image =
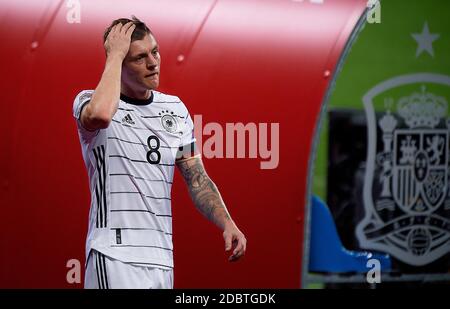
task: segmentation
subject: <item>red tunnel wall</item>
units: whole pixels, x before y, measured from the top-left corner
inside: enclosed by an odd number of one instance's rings
[[[300,286],[306,184],[311,142],[320,106],[330,79],[323,76],[326,70],[333,70],[352,30],[365,7],[364,0],[327,1],[320,5],[304,1],[251,0],[217,1],[210,0],[130,1],[80,1],[81,23],[67,23],[67,1],[31,1],[3,0],[0,4],[0,33],[3,40],[0,57],[2,91],[0,95],[3,117],[0,126],[2,145],[0,156],[2,224],[0,266],[0,287],[82,287],[82,284],[69,284],[66,280],[66,262],[71,259],[84,260],[84,246],[90,197],[86,172],[83,163],[74,120],[71,115],[73,98],[82,89],[94,89],[103,70],[104,54],[101,40],[104,29],[113,19],[134,14],[147,23],[155,34],[161,48],[162,59],[160,91],[179,96],[189,108],[191,115],[202,115],[203,124],[217,121],[224,129],[226,123],[279,123],[279,163],[276,169],[260,169],[261,158],[204,159],[208,173],[217,185],[233,217],[248,238],[248,253],[241,262],[234,264],[227,263],[221,232],[198,213],[190,200],[180,175],[176,174],[172,194],[174,231],[175,288],[201,287],[236,287],[295,288]],[[184,62],[176,61],[179,55],[184,55]],[[203,142],[210,136],[204,134]]]

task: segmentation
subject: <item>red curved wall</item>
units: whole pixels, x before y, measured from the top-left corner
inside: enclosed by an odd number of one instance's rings
[[[0,51],[2,119],[0,125],[2,145],[0,155],[0,198],[2,213],[0,268],[0,287],[82,287],[82,284],[69,284],[66,280],[66,261],[76,258],[83,263],[89,201],[88,184],[72,113],[72,101],[80,89],[94,89],[100,77],[104,63],[102,44],[103,29],[114,19],[134,14],[150,26],[160,44],[162,57],[161,91],[181,97],[193,115],[202,115],[204,124],[217,121],[224,129],[226,123],[280,123],[279,163],[276,169],[260,169],[260,162],[265,160],[252,158],[204,159],[207,171],[218,186],[233,217],[248,238],[248,253],[241,262],[234,264],[227,263],[221,232],[198,213],[189,198],[180,175],[176,175],[172,194],[174,227],[175,287],[182,288],[239,287],[295,288],[300,286],[307,171],[312,137],[321,103],[331,78],[324,77],[325,70],[333,70],[352,30],[365,7],[365,0],[325,0],[321,5],[308,1],[254,0],[227,0],[113,1],[80,1],[80,23],[68,23],[66,19],[69,9],[66,1],[47,0],[31,1],[3,0],[0,4],[0,34],[3,42]],[[179,55],[185,56],[183,61],[177,61]],[[210,136],[204,135],[203,142]]]

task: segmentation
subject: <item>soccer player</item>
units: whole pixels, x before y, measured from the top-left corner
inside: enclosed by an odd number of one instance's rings
[[[175,165],[180,171],[188,187],[192,200],[199,211],[223,231],[226,252],[232,250],[228,261],[236,261],[245,254],[247,241],[230,216],[217,188],[206,172],[199,153],[195,147],[193,122],[186,107],[178,97],[158,92],[161,58],[158,45],[154,35],[144,23],[133,16],[133,19],[116,19],[106,30],[104,36],[104,47],[106,51],[106,62],[103,74],[95,90],[83,90],[74,99],[73,114],[76,119],[83,157],[88,172],[91,195],[91,205],[89,217],[89,227],[86,244],[86,261],[85,288],[173,288],[173,259],[171,197],[171,189]]]

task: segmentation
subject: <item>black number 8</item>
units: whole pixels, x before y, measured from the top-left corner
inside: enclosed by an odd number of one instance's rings
[[[151,164],[158,164],[160,161],[161,157],[161,153],[158,151],[160,147],[160,143],[159,139],[156,136],[152,135],[148,137],[147,144],[150,149],[147,153],[147,161]],[[156,153],[157,157],[157,158],[155,161],[151,156],[152,153]],[[156,147],[152,146],[151,143],[152,139],[156,141]]]

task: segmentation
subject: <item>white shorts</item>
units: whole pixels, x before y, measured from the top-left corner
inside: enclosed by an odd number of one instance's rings
[[[95,250],[91,250],[89,255],[85,273],[85,281],[84,288],[87,289],[173,289],[173,269],[168,270],[123,262],[109,257]]]

